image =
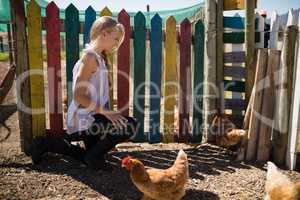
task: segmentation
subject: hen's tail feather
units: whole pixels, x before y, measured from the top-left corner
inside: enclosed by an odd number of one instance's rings
[[[187,154],[181,149],[178,154],[177,157],[177,159],[175,160],[182,159],[186,159],[187,161]]]
[[[182,166],[183,163],[185,166],[185,168],[188,168],[188,158],[186,153],[181,149],[178,153],[176,160],[175,159],[174,165],[179,164],[179,166]]]
[[[269,161],[268,163],[267,161],[267,180],[273,179],[272,178],[272,176],[275,171],[277,173],[278,170],[276,165],[273,163]]]
[[[271,162],[268,162],[267,165],[267,173],[266,190],[267,192],[278,186],[287,185],[291,184],[292,183],[288,177],[285,174],[281,173],[275,164]]]

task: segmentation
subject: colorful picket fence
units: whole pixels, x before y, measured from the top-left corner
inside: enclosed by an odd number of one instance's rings
[[[151,28],[147,30],[145,16],[141,11],[134,16],[134,24],[130,24],[130,18],[126,11],[122,10],[119,14],[117,20],[125,26],[125,38],[117,53],[117,95],[116,107],[121,110],[124,115],[129,115],[129,100],[133,97],[133,116],[137,118],[141,125],[134,139],[138,142],[143,142],[147,141],[151,143],[180,141],[185,142],[200,142],[202,138],[202,99],[203,91],[199,84],[203,83],[204,47],[204,26],[201,20],[193,24],[187,19],[182,22],[177,30],[177,22],[171,15],[163,26],[161,17],[157,14],[151,20]],[[46,31],[47,66],[49,114],[50,128],[46,130],[46,122],[45,109],[41,109],[38,114],[32,113],[33,137],[42,134],[60,135],[64,133],[62,103],[62,84],[61,48],[60,33],[65,31],[66,39],[66,74],[68,101],[69,103],[72,96],[71,88],[72,84],[72,69],[80,54],[80,34],[83,34],[84,43],[89,42],[89,31],[93,22],[97,18],[95,10],[90,6],[85,10],[85,22],[80,22],[77,8],[72,4],[67,7],[65,20],[59,19],[59,9],[53,1],[46,6],[46,18],[41,17],[41,9],[35,1],[31,0],[27,7],[28,19],[28,42],[29,64],[30,70],[43,70],[42,53],[42,30]],[[37,74],[33,73],[30,77],[32,109],[45,108],[44,73]],[[150,60],[150,97],[145,95],[146,75],[146,54],[148,41],[149,42],[151,55]],[[149,97],[149,133],[145,133],[145,99]],[[110,76],[110,103],[113,110],[113,82]],[[174,120],[179,116],[179,132],[175,132]],[[132,73],[132,84],[134,95],[130,97],[130,88],[131,82],[127,79]],[[101,12],[102,16],[112,14],[106,6]],[[175,106],[180,110],[180,114],[175,117]],[[130,64],[130,58],[133,53],[133,65]],[[110,55],[109,59],[112,64],[114,55]],[[133,51],[132,53],[130,45],[133,39]],[[180,55],[180,62],[177,64],[177,55]],[[179,83],[180,92],[174,83]],[[192,115],[189,114],[191,105],[193,109]],[[191,117],[193,126],[188,122]],[[164,107],[160,107],[162,98]],[[179,52],[175,46],[180,45]],[[161,116],[161,109],[163,109],[163,116]],[[159,130],[163,126],[163,133]]]

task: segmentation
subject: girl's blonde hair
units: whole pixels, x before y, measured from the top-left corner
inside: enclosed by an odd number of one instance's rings
[[[121,37],[120,42],[121,43],[124,37],[125,32],[124,27],[124,26],[116,21],[111,17],[107,16],[103,16],[94,21],[94,22],[91,28],[90,33],[90,41],[96,40],[98,36],[104,31],[110,33],[114,31],[118,31],[121,33]]]
[[[122,42],[124,38],[125,32],[124,26],[116,21],[111,17],[107,16],[102,16],[95,20],[91,28],[90,33],[90,43],[96,40],[99,35],[104,31],[110,33],[114,31],[119,31],[121,35],[121,39],[120,37],[118,48]],[[107,56],[105,52],[102,52],[102,55],[108,68],[110,67],[111,63],[108,62]],[[92,44],[89,46],[91,47],[94,45]]]

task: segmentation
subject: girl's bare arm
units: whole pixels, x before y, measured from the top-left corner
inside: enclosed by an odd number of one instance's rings
[[[88,81],[91,77],[93,73],[97,70],[97,61],[94,56],[86,54],[82,59],[82,63],[79,70],[79,74],[77,80],[75,84],[74,99],[77,103],[89,110],[98,113],[102,114],[108,118],[111,122],[117,126],[122,127],[126,127],[126,123],[127,119],[123,117],[120,113],[116,112],[107,111],[102,107],[98,107],[96,106],[96,102],[93,102],[89,96],[87,95],[88,89]]]
[[[92,75],[96,71],[97,67],[97,61],[95,57],[93,55],[85,54],[82,59],[82,63],[79,69],[79,72],[77,80],[75,84],[74,99],[75,101],[83,107],[91,111],[99,111],[103,108],[96,107],[96,102],[93,102],[89,96],[88,95],[88,86],[89,82],[88,82]]]

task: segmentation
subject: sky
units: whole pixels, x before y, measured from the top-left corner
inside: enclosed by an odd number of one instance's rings
[[[279,14],[285,13],[291,8],[295,9],[300,8],[300,0],[258,0],[258,8],[262,8],[267,10],[269,12],[267,13],[272,13],[272,11],[277,10]]]
[[[81,10],[85,10],[91,4],[95,10],[101,10],[104,6],[108,6],[111,11],[119,11],[123,8],[128,11],[146,11],[146,5],[149,4],[151,11],[166,10],[178,9],[188,7],[199,3],[204,1],[202,0],[127,0],[129,1],[123,0],[54,0],[57,5],[61,8],[66,8],[72,2],[77,8]],[[300,0],[258,0],[257,8],[258,10],[263,9],[267,10],[269,16],[273,12],[271,11],[277,10],[279,14],[287,12],[289,8],[300,8]]]

